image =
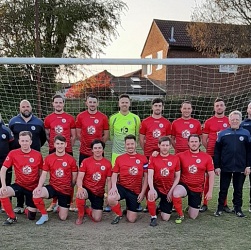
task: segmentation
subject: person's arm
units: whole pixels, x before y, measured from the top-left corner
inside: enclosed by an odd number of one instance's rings
[[[141,134],[139,134],[139,142],[142,149],[144,150],[145,140],[145,135]]]
[[[174,149],[175,149],[176,145],[176,140],[174,135],[171,135],[171,142]]]
[[[213,189],[214,185],[214,179],[215,175],[214,171],[210,171],[208,172],[209,184],[209,188],[207,194],[205,195],[205,199],[207,200],[211,200],[212,198]]]
[[[174,189],[178,184],[180,180],[180,171],[176,171],[178,172],[175,172],[175,175],[173,184],[167,195],[167,199],[170,203],[172,201],[173,191]]]
[[[43,170],[40,176],[38,185],[33,191],[33,192],[35,195],[39,195],[41,193],[42,189],[43,186],[46,180],[47,173],[48,172]]]
[[[46,137],[48,143],[49,143],[50,137],[50,129],[45,129]]]
[[[72,172],[72,187],[74,187],[75,186],[78,173],[79,172]]]
[[[1,194],[2,194],[7,191],[6,186],[6,177],[7,167],[3,166],[2,165],[0,174],[1,180],[1,182],[2,186],[0,190],[1,190]]]
[[[103,132],[103,136],[102,140],[105,144],[107,140],[108,140],[109,136],[109,130],[104,130]]]
[[[71,146],[73,147],[75,143],[76,137],[76,129],[74,128],[72,128],[70,132],[71,132]]]
[[[153,201],[157,198],[156,195],[156,190],[154,188],[153,184],[153,180],[154,170],[152,169],[148,169],[148,184],[149,188],[148,197],[147,195],[148,200]]]
[[[118,173],[113,172],[112,174],[111,181],[111,188],[109,192],[110,195],[116,195],[118,191],[117,189],[117,185]]]
[[[107,177],[107,192],[108,194],[111,189],[112,185],[111,181],[111,177]]]
[[[206,149],[207,148],[208,140],[208,134],[204,134],[203,132],[202,137],[202,144],[205,148]]]
[[[79,141],[81,141],[81,129],[80,128],[76,128],[76,136]]]
[[[141,192],[138,196],[137,201],[140,202],[143,200],[145,195],[148,184],[148,176],[147,172],[144,172],[143,181]]]
[[[47,140],[46,134],[43,122],[42,125],[40,126],[42,126],[40,134],[40,139],[41,147],[44,145]]]

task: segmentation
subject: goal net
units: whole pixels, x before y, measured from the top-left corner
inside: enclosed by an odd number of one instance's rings
[[[58,92],[66,97],[66,111],[75,116],[85,109],[84,99],[90,94],[96,94],[100,100],[99,109],[108,116],[118,111],[118,95],[128,93],[132,100],[131,111],[139,115],[141,119],[151,115],[151,100],[156,97],[162,97],[165,102],[164,116],[172,121],[180,116],[180,104],[185,100],[190,100],[193,105],[193,117],[198,119],[202,122],[213,115],[213,102],[218,96],[224,99],[227,107],[226,114],[236,109],[240,110],[244,116],[246,112],[246,108],[251,99],[251,68],[249,64],[236,65],[235,59],[231,59],[231,65],[220,65],[217,59],[210,65],[195,63],[194,65],[182,63],[182,65],[177,63],[167,65],[165,60],[158,59],[158,64],[151,63],[150,59],[144,60],[139,59],[134,63],[132,59],[128,64],[122,62],[118,59],[100,60],[95,64],[83,61],[81,65],[78,60],[60,64],[41,63],[41,59],[37,59],[31,63],[27,57],[27,62],[16,64],[15,59],[10,64],[0,60],[0,112],[4,122],[8,123],[9,119],[19,113],[19,104],[22,99],[29,99],[33,108],[33,113],[43,119],[47,115],[52,112],[51,97]]]

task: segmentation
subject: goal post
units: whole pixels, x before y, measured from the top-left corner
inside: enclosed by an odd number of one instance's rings
[[[142,120],[151,114],[150,101],[156,97],[162,97],[165,102],[164,116],[171,121],[180,116],[180,104],[185,100],[190,100],[193,105],[193,116],[202,122],[213,114],[213,102],[218,97],[224,98],[227,108],[227,114],[236,109],[240,110],[244,116],[248,104],[251,100],[251,58],[179,58],[157,59],[92,59],[70,58],[0,58],[0,112],[4,122],[8,123],[9,119],[19,112],[19,104],[22,99],[28,99],[31,103],[34,113],[43,119],[48,114],[52,112],[51,97],[58,92],[66,97],[66,111],[76,116],[80,112],[85,109],[84,99],[90,94],[96,94],[100,100],[99,109],[108,116],[118,111],[118,96],[122,93],[128,93],[132,100],[131,111],[139,115]],[[160,79],[144,72],[147,66],[153,70],[165,69],[165,76]]]

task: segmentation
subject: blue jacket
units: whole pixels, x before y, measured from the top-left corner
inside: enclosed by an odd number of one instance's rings
[[[249,131],[240,127],[239,129],[228,128],[220,132],[217,139],[215,146],[214,155],[214,162],[215,168],[220,168],[222,172],[244,172],[245,168],[250,166],[251,160],[251,154],[248,153],[250,149],[250,135]]]
[[[46,136],[44,126],[42,120],[33,115],[32,115],[31,119],[27,122],[23,119],[21,115],[19,114],[11,119],[9,122],[9,127],[13,133],[14,135],[14,149],[20,148],[20,146],[18,142],[19,137],[19,133],[22,131],[30,131],[32,134],[32,143],[31,148],[35,150],[39,151],[46,141]]]

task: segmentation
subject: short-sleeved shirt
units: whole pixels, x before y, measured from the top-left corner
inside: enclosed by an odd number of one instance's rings
[[[128,189],[138,195],[141,191],[142,187],[142,181],[144,173],[145,172],[147,172],[148,162],[146,156],[136,153],[135,155],[131,155],[126,153],[117,157],[114,168],[113,167],[113,172],[119,174],[118,179],[118,184]]]
[[[107,177],[111,177],[111,169],[112,167],[110,161],[105,158],[103,158],[100,160],[95,160],[94,157],[90,157],[83,160],[80,166],[79,172],[84,172],[85,174],[84,178],[83,179],[83,187],[87,188],[89,190],[94,194],[99,197],[103,197],[105,190],[106,181]]]
[[[70,155],[66,153],[62,156],[58,156],[54,153],[49,155],[45,158],[43,166],[43,170],[50,173],[50,177],[49,184],[57,191],[63,194],[70,195],[71,195],[73,189],[72,186],[72,173],[78,171],[78,166],[77,168],[76,160]]]
[[[201,129],[201,125],[199,121],[193,118],[187,119],[179,118],[173,121],[171,131],[173,137],[174,135],[176,143],[175,146],[175,152],[176,154],[188,150],[188,137],[192,134],[196,134],[201,135],[202,133]]]
[[[7,127],[0,121],[0,167],[8,154],[10,150],[10,144],[14,139],[13,132],[12,134],[11,130]]]
[[[19,141],[18,143],[19,137],[19,133],[22,131],[30,131],[32,134],[32,143],[31,148],[36,150],[39,151],[46,141],[46,136],[45,132],[44,125],[41,119],[38,118],[34,115],[32,115],[30,120],[27,122],[23,119],[21,115],[19,114],[11,119],[9,122],[9,127],[13,133],[14,135],[14,144],[13,148],[18,149],[16,148],[20,148]]]
[[[125,151],[124,144],[125,146],[124,140],[125,136],[129,135],[130,134],[135,135],[137,138],[139,134],[140,122],[140,117],[130,112],[126,115],[124,115],[119,112],[110,117],[109,121],[110,133],[110,137],[112,141],[113,145],[112,146],[112,153],[118,154],[122,154],[126,152]]]
[[[9,167],[14,166],[15,178],[15,183],[26,189],[31,191],[35,189],[37,187],[39,180],[40,169],[42,169],[43,161],[41,153],[37,151],[32,149],[29,153],[25,153],[20,149],[16,149],[11,151],[10,151],[3,164],[6,168],[11,168]]]
[[[98,139],[102,140],[104,130],[109,130],[109,126],[108,119],[106,115],[98,111],[94,114],[90,114],[87,110],[83,112],[82,112],[77,116],[76,121],[76,128],[82,129],[81,130],[80,153],[83,154],[91,156],[92,155],[91,144],[94,139]]]
[[[168,156],[161,156],[160,154],[156,157],[150,157],[149,162],[148,169],[152,169],[154,171],[153,180],[153,184],[156,189],[161,193],[166,195],[170,190],[174,182],[176,172],[180,171],[180,162],[178,157],[174,155],[169,154]]]
[[[206,153],[201,151],[198,153],[193,153],[189,150],[186,151],[178,154],[177,155],[180,160],[181,173],[180,182],[183,183],[188,186],[189,189],[194,192],[203,192],[204,186],[205,177],[205,173],[212,171],[214,171],[214,167],[212,157]]]
[[[225,116],[221,118],[216,118],[218,117],[214,116],[205,121],[202,132],[204,134],[208,134],[208,139],[206,151],[209,155],[213,156],[214,154],[214,149],[217,138],[218,133],[223,130],[229,127],[229,121],[228,117]]]
[[[64,112],[65,113],[59,114],[53,113],[49,115],[45,118],[44,123],[45,129],[46,129],[50,130],[49,137],[49,149],[50,151],[54,150],[54,139],[56,135],[61,135],[65,137],[67,143],[66,152],[72,152],[71,137],[71,129],[75,129],[75,121],[73,116],[69,114]]]
[[[139,133],[143,135],[145,135],[144,154],[148,157],[150,157],[154,151],[159,151],[158,145],[158,141],[159,137],[171,135],[171,123],[166,118],[162,117],[158,119],[154,118],[151,116],[142,121]]]

